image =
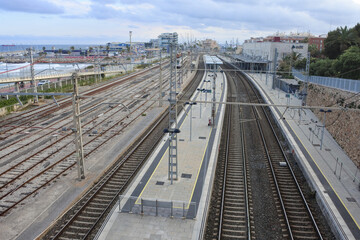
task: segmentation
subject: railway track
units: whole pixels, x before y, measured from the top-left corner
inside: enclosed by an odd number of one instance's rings
[[[58,100],[59,107],[52,104],[32,109],[27,111],[23,113],[19,113],[13,116],[5,118],[0,125],[0,135],[2,135],[2,139],[6,139],[7,137],[6,133],[13,131],[17,128],[20,128],[20,130],[15,132],[16,133],[25,129],[27,129],[34,125],[34,123],[39,124],[37,123],[46,121],[46,117],[53,113],[71,105],[72,103],[70,98],[66,98]],[[80,94],[87,96],[92,96],[99,93],[112,88],[116,86],[137,76],[140,76],[153,70],[159,68],[156,66],[141,72],[135,73],[125,77],[123,77],[109,83],[101,84],[89,90],[83,92]]]
[[[223,158],[223,184],[221,188],[221,201],[219,201],[220,209],[219,220],[218,227],[213,229],[217,231],[217,239],[251,239],[250,198],[248,188],[248,178],[246,150],[246,145],[244,133],[243,123],[239,121],[241,114],[239,106],[230,106],[227,107],[227,116],[226,133],[225,150]]]
[[[228,120],[224,127],[229,133],[223,131],[215,179],[205,235],[205,239],[261,239],[265,238],[302,239],[323,239],[322,234],[314,218],[310,208],[283,149],[270,118],[266,109],[262,107],[233,105],[226,108]],[[232,71],[232,66],[226,64],[224,69],[231,69],[227,74],[229,85],[228,101],[246,101],[256,103],[263,101],[257,92],[242,74]],[[262,188],[267,185],[270,189],[259,190],[253,188]],[[248,202],[248,214],[246,214],[246,202]],[[270,199],[268,192],[272,194],[273,200]],[[232,134],[238,137],[232,140]],[[226,197],[228,192],[230,197]]]
[[[137,172],[146,160],[149,155],[163,136],[163,129],[168,128],[168,114],[164,112],[133,145],[124,155],[120,157],[112,167],[104,175],[97,184],[92,187],[71,209],[62,216],[43,238],[46,239],[92,239],[100,227],[106,216],[117,200],[118,195],[122,193]],[[190,97],[195,90],[202,78],[203,71],[198,71],[193,82],[184,90],[184,94],[178,97],[183,100],[191,99]],[[181,111],[182,106],[179,106],[177,110]]]
[[[75,166],[76,162],[75,152],[72,146],[72,133],[68,133],[63,136],[59,136],[59,139],[55,140],[44,146],[41,150],[37,149],[34,153],[28,156],[24,160],[21,155],[17,158],[23,159],[17,163],[12,165],[0,174],[0,197],[1,209],[0,216],[4,216],[12,209],[45,186],[62,175]],[[137,119],[155,103],[147,100],[141,103],[136,101],[123,102],[134,107],[130,107],[132,112],[124,111],[125,107],[119,108],[110,108],[111,113],[107,115],[103,113],[102,119],[98,120],[96,124],[92,124],[91,128],[86,126],[91,125],[91,121],[84,124],[84,149],[85,157],[87,157],[98,149],[103,145],[123,131],[126,127]],[[95,127],[99,127],[101,123],[104,127],[103,130],[94,136],[88,135]],[[110,119],[116,114],[120,114],[115,121]],[[149,98],[155,98],[156,93],[151,95],[147,94]],[[154,85],[152,81],[148,81],[147,85]],[[139,91],[132,94],[139,95]],[[54,148],[49,152],[49,147]],[[149,91],[149,87],[144,87]],[[126,89],[129,91],[132,89]]]
[[[53,132],[55,131],[56,126],[62,122],[65,117],[71,117],[71,112],[69,111],[64,113],[56,119],[54,119],[53,114],[62,110],[71,105],[71,99],[67,98],[63,98],[58,101],[60,106],[58,107],[53,104],[50,104],[21,113],[15,114],[15,116],[4,119],[3,123],[0,127],[0,135],[3,141],[3,144],[0,150],[0,152],[6,150],[6,148],[22,141],[32,135],[37,134],[45,129],[49,129],[54,128]],[[109,83],[102,84],[90,90],[80,93],[85,96],[92,96],[107,90],[116,88],[136,78],[143,78],[149,76],[153,70],[158,68],[154,67],[146,71],[130,75],[116,80]],[[105,99],[97,99],[93,100],[88,100],[82,105],[81,111],[84,111],[95,105],[105,101]],[[40,131],[33,131],[38,129]]]
[[[261,134],[262,143],[264,148],[264,154],[270,166],[272,178],[276,187],[276,191],[283,214],[285,225],[287,229],[286,233],[284,233],[284,237],[292,239],[323,239],[322,235],[315,220],[293,171],[288,159],[283,149],[268,115],[263,106],[257,110],[254,106],[252,107],[254,116],[258,119],[263,119],[262,121],[258,120],[257,122],[258,128]],[[239,76],[243,81],[244,86],[248,89],[249,100],[250,98],[250,91],[256,96],[256,100],[253,102],[259,103],[261,98],[256,91],[243,76]]]

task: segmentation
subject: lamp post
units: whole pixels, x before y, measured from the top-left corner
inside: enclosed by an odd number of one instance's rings
[[[196,105],[198,103],[194,102],[185,102],[184,106],[185,105],[190,105],[190,109],[191,107],[190,112],[190,138],[189,138],[191,142],[192,138],[192,105]]]
[[[329,109],[330,110],[319,109],[321,110],[319,111],[324,113],[323,123],[323,127],[322,131],[321,140],[320,150],[322,150],[323,142],[324,133],[326,118],[326,113],[330,112],[329,113],[333,111]]]
[[[197,88],[197,91],[201,92],[200,93],[200,118],[201,120],[202,107],[202,103],[201,100],[202,102],[202,97],[201,93],[202,93],[206,90],[203,88],[204,89]]]

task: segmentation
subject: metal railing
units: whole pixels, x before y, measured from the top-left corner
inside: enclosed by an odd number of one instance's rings
[[[341,78],[326,77],[318,76],[310,76],[309,78],[309,82],[312,83],[320,85],[334,88],[351,92],[356,92],[354,93],[360,92],[360,80],[347,79]],[[299,71],[293,68],[292,71],[293,76],[298,80],[302,81],[306,81],[306,76],[304,75]]]
[[[123,195],[119,195],[119,208],[120,212],[130,213],[135,214],[140,214],[154,216],[170,217],[179,218],[196,219],[196,202],[187,203],[189,202],[154,199],[133,197],[127,197]]]

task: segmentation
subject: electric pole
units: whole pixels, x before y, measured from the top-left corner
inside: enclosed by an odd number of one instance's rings
[[[309,51],[307,55],[306,66],[306,78],[303,94],[302,105],[305,106],[306,106],[307,96],[308,85],[309,79],[310,61],[310,53]]]
[[[161,50],[161,46],[160,49],[159,54],[160,62],[159,60],[160,67],[159,82],[159,100],[161,99],[162,100],[162,96],[163,98],[162,94],[163,88],[162,83],[163,85],[162,78],[162,61]],[[160,107],[162,107],[162,102],[163,101],[159,101],[159,106]]]
[[[73,73],[72,77],[73,83],[73,91],[74,89],[72,103],[73,101],[73,114],[74,122],[75,138],[76,156],[78,167],[78,176],[79,180],[83,179],[85,178],[84,163],[84,153],[83,149],[82,132],[80,114],[80,101],[78,89],[77,78],[77,74]]]
[[[37,88],[35,79],[34,66],[33,56],[32,52],[32,48],[29,48],[28,51],[29,51],[30,59],[30,66],[31,80],[30,84],[33,89],[34,93],[37,93]],[[38,103],[38,96],[36,95],[33,102]]]
[[[132,66],[133,68],[132,63],[132,54],[131,50],[132,44],[131,40],[132,36],[132,31],[129,31],[130,43],[129,51],[130,57],[130,62],[132,71],[133,70]]]
[[[272,89],[275,89],[276,71],[277,59],[278,55],[277,48],[275,48],[275,50],[273,62],[273,76]]]
[[[170,49],[170,77],[169,81],[170,85],[169,94],[169,128],[164,130],[165,133],[169,133],[169,146],[168,151],[169,151],[168,174],[168,178],[173,185],[173,181],[178,179],[177,144],[177,135],[180,131],[177,127],[177,89],[176,84],[177,86],[176,63],[177,60],[176,55],[177,51],[176,50],[176,43],[172,36],[169,41]]]

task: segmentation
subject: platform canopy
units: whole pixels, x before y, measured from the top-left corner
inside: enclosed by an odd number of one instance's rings
[[[219,66],[223,64],[223,63],[218,57],[214,56],[205,55],[203,56],[204,60],[205,66],[206,71],[217,71]]]
[[[222,65],[223,63],[218,57],[214,56],[204,55],[204,60],[205,64],[209,64]]]

